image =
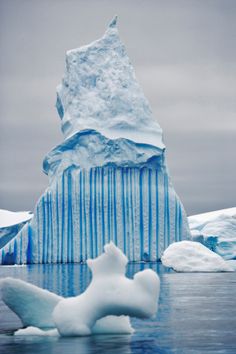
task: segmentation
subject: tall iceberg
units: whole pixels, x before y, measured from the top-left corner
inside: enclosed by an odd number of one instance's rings
[[[56,105],[61,121],[61,128],[66,140],[49,152],[43,161],[43,170],[49,177],[49,186],[39,200],[36,206],[33,219],[6,245],[0,251],[0,263],[38,263],[79,262],[98,256],[106,243],[113,241],[128,257],[131,261],[150,260],[154,261],[160,258],[164,250],[170,243],[189,237],[188,223],[184,209],[170,181],[165,159],[165,147],[162,140],[162,130],[153,117],[148,103],[136,79],[134,71],[118,33],[115,17],[103,37],[88,45],[67,52],[65,74],[61,84],[57,88],[57,100]]]

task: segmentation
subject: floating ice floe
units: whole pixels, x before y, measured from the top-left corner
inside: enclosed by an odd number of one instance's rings
[[[2,209],[0,209],[0,229],[17,225],[24,223],[30,220],[33,216],[33,215],[30,211],[18,212],[14,212]]]
[[[229,272],[234,271],[234,267],[226,262],[223,258],[206,247],[199,242],[189,241],[181,241],[172,244],[165,250],[161,258],[162,264],[167,267],[172,268],[176,271],[181,272]]]
[[[19,335],[48,335],[79,336],[88,335],[96,333],[133,333],[129,317],[147,318],[153,316],[157,312],[160,284],[158,275],[153,271],[149,269],[136,273],[133,279],[129,279],[125,275],[128,258],[112,243],[105,245],[105,252],[96,259],[91,259],[87,261],[88,265],[92,272],[92,280],[86,291],[78,296],[69,298],[63,298],[55,294],[20,280],[12,278],[8,278],[2,279],[0,283],[2,294],[2,298],[8,307],[18,315],[26,329],[21,329],[14,334]]]
[[[225,259],[229,260],[232,259],[236,259],[236,208],[224,209],[192,216],[188,218],[191,232],[192,240],[200,242],[207,247],[220,255]]]

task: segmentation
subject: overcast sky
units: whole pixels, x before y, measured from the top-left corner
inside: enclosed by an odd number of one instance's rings
[[[60,81],[64,71],[65,51],[88,43],[100,37],[104,32],[108,23],[116,13],[119,17],[119,31],[139,80],[150,103],[155,117],[163,129],[165,142],[167,147],[167,160],[173,183],[184,204],[188,214],[235,206],[236,202],[236,71],[236,0],[222,0],[160,0],[126,1],[102,0],[0,0],[0,150],[1,154],[0,193],[0,208],[12,210],[33,210],[35,203],[47,185],[47,177],[41,172],[42,160],[48,151],[63,140],[60,130],[60,121],[55,108],[55,87]]]

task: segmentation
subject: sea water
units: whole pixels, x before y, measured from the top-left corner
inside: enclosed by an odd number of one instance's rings
[[[161,289],[158,314],[155,318],[144,320],[131,319],[135,331],[134,335],[95,335],[86,337],[68,338],[46,337],[38,337],[34,336],[20,337],[13,336],[14,331],[21,327],[20,320],[0,301],[0,354],[6,354],[37,354],[41,353],[48,354],[80,353],[84,354],[107,353],[111,354],[152,353],[236,353],[236,338],[235,334],[236,324],[236,273],[177,273],[164,269],[160,263],[131,263],[128,267],[128,276],[132,277],[135,272],[148,268],[157,271],[161,279]],[[64,296],[74,296],[85,290],[91,278],[91,274],[85,264],[59,264],[55,265],[0,266],[0,278],[8,276],[19,278]]]

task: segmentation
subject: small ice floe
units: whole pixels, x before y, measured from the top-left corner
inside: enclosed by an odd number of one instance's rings
[[[125,275],[128,258],[112,242],[104,246],[105,252],[95,259],[88,260],[87,263],[92,272],[92,280],[85,292],[75,297],[63,298],[46,290],[25,282],[21,280],[12,278],[6,278],[1,280],[0,285],[2,292],[2,299],[10,309],[18,315],[26,329],[17,330],[14,335],[48,335],[79,336],[102,333],[107,334],[111,333],[128,334],[132,333],[133,329],[130,323],[129,317],[146,318],[151,317],[156,314],[158,307],[158,302],[160,286],[160,281],[158,276],[154,271],[147,269],[139,272],[135,274],[133,279],[129,279]]]
[[[161,258],[162,264],[167,267],[172,268],[176,271],[181,272],[229,272],[234,271],[234,268],[220,256],[209,249],[200,243],[191,241],[179,241],[181,242],[172,243],[164,252]]]

